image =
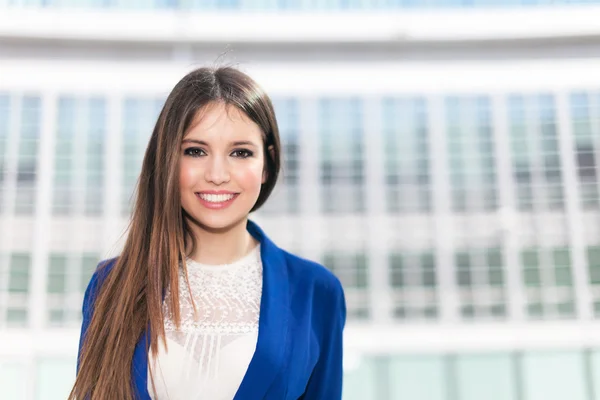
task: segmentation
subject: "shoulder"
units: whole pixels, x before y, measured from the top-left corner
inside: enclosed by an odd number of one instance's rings
[[[284,251],[286,259],[292,293],[292,308],[296,307],[310,317],[311,323],[319,337],[325,337],[345,326],[347,310],[344,291],[341,282],[330,270],[318,263]]]
[[[344,294],[342,285],[338,278],[329,270],[324,266],[314,261],[309,260],[283,250],[282,250],[286,259],[292,285],[298,285],[310,290],[317,299],[314,300],[325,300],[334,303],[344,302]]]
[[[99,262],[94,273],[91,278],[86,289],[84,299],[84,309],[90,306],[94,301],[98,293],[98,291],[101,286],[106,279],[116,263],[117,258],[111,258]]]
[[[103,260],[99,262],[93,275],[90,281],[90,285],[93,284],[99,285],[102,284],[116,264],[117,257],[109,259]]]

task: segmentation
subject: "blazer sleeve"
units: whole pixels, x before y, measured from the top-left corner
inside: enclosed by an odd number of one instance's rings
[[[336,279],[335,295],[331,302],[334,308],[329,308],[328,315],[324,315],[322,320],[326,322],[321,328],[323,332],[322,340],[319,358],[314,368],[304,393],[301,400],[341,400],[342,396],[343,370],[343,332],[346,320],[346,305],[344,293],[341,285]]]
[[[114,260],[101,262],[97,267],[96,270],[92,276],[84,294],[82,309],[82,324],[78,350],[77,365],[77,373],[79,370],[82,353],[82,349],[86,333],[92,318],[95,300],[98,293],[98,289],[108,274],[108,273],[114,264]]]

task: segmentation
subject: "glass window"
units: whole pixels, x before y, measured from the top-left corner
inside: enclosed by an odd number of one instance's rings
[[[573,134],[574,138],[575,157],[578,179],[580,187],[581,205],[584,209],[597,209],[600,205],[600,193],[598,173],[599,169],[597,157],[600,152],[600,145],[595,138],[598,132],[594,130],[594,125],[600,117],[600,96],[596,98],[588,93],[579,92],[571,94],[570,101]]]
[[[521,254],[521,261],[523,269],[524,282],[527,287],[537,287],[541,286],[540,268],[539,259],[539,254],[537,248],[532,248],[523,250]]]
[[[14,253],[11,258],[11,265],[9,287],[9,292],[18,293],[29,293],[29,282],[31,263],[31,258],[30,254],[22,253]]]
[[[32,215],[34,210],[36,194],[37,168],[38,159],[37,155],[39,143],[41,112],[41,98],[34,96],[25,96],[22,100],[22,104],[20,132],[17,167],[17,188],[15,202],[15,213],[19,215]]]
[[[414,98],[385,98],[382,102],[382,125],[384,141],[383,146],[386,187],[386,208],[390,213],[423,212],[431,212],[431,175],[429,157],[429,131],[427,119],[427,106],[424,98],[416,97]]]
[[[574,318],[576,314],[570,249],[566,247],[555,247],[549,248],[541,247],[523,248],[521,254],[521,262],[527,305],[527,314],[533,319]]]
[[[390,274],[390,282],[393,290],[394,304],[394,316],[399,319],[437,319],[438,313],[436,263],[434,255],[432,251],[418,252],[405,251],[391,254],[389,258]]]
[[[135,98],[131,97],[124,100],[123,107],[123,181],[122,215],[128,216],[132,210],[134,198],[133,196],[136,183],[141,169],[144,152],[164,102],[162,99],[150,98]]]
[[[323,186],[321,203],[323,212],[328,213],[360,213],[365,212],[364,163],[363,122],[363,107],[360,99],[352,98],[350,99],[322,99],[319,103],[319,128],[321,140],[321,182]]]
[[[487,248],[468,248],[462,249],[455,254],[456,278],[461,294],[461,313],[464,318],[490,318],[494,319],[506,317],[506,299],[504,265],[503,253],[500,247],[489,247]]]
[[[69,283],[71,282],[73,258],[64,253],[54,253],[49,255],[48,264],[48,276],[46,305],[48,309],[48,314],[47,318],[52,326],[61,326],[68,316],[65,310],[67,299],[67,295],[71,292]]]
[[[572,281],[571,265],[570,252],[569,248],[554,248],[553,251],[553,257],[555,273],[555,278],[557,286],[572,286],[573,282]]]
[[[5,285],[0,283],[0,311],[6,311],[5,320],[0,322],[0,326],[5,322],[10,327],[25,327],[28,323],[28,312],[30,285],[31,255],[28,253],[13,253],[6,255],[0,255],[0,278],[6,277]]]
[[[587,250],[587,260],[589,269],[590,279],[590,284],[600,284],[600,246],[590,246]]]
[[[37,361],[37,372],[36,399],[43,400],[62,400],[68,397],[75,380],[75,370],[76,360],[72,359],[48,359],[44,358]]]
[[[260,211],[265,213],[274,214],[279,214],[283,213],[292,214],[298,214],[300,207],[299,199],[300,191],[299,185],[300,163],[299,122],[300,120],[299,109],[299,101],[294,98],[276,98],[273,101],[279,128],[282,152],[282,166],[278,183],[268,200]]]
[[[101,215],[104,195],[104,146],[106,135],[105,129],[106,117],[105,100],[100,98],[85,99],[62,96],[58,103],[58,121],[55,152],[55,165],[53,203],[53,214],[58,215],[76,214],[95,215]]]
[[[324,254],[323,259],[323,264],[337,276],[343,286],[345,291],[348,314],[348,318],[368,318],[369,314],[368,289],[368,267],[366,254],[362,252],[358,253],[338,252],[331,251]]]
[[[524,400],[590,400],[585,380],[586,374],[583,353],[579,352],[566,352],[528,353],[524,354],[522,361]]]
[[[26,399],[27,397],[28,388],[30,385],[25,365],[21,363],[5,361],[6,360],[0,360],[0,386],[2,389],[2,397],[5,399]]]
[[[47,293],[47,320],[51,326],[60,326],[65,327],[76,326],[80,323],[81,315],[81,303],[85,291],[88,285],[99,259],[98,254],[84,253],[54,253],[49,256]],[[82,299],[75,301],[73,299]]]
[[[407,284],[405,281],[404,276],[405,272],[404,261],[402,254],[391,254],[390,257],[390,280],[392,287],[397,288],[401,288],[406,286]]]
[[[377,368],[376,361],[373,357],[362,357],[351,354],[344,355],[344,375],[343,400],[354,400],[377,399],[378,390],[388,390],[383,386],[387,384],[386,380],[381,383],[382,377]]]
[[[594,388],[593,395],[588,398],[591,400],[600,400],[600,392],[596,389],[600,387],[600,350],[596,349],[586,352],[585,357],[587,357],[589,362],[588,367],[589,374],[587,378],[592,381],[587,384]]]
[[[458,394],[457,399],[464,400],[519,400],[517,393],[517,384],[513,367],[513,361],[511,355],[507,354],[483,354],[481,355],[470,355],[458,356],[456,360],[456,386]]]
[[[56,215],[65,215],[74,210],[74,199],[75,187],[73,186],[75,170],[76,170],[73,161],[73,156],[75,151],[74,142],[76,128],[75,124],[76,108],[76,102],[74,98],[62,96],[58,102],[58,116],[55,153],[54,182],[53,189],[53,213]]]
[[[87,145],[85,169],[85,200],[84,212],[88,215],[98,215],[102,213],[104,196],[104,168],[105,140],[107,135],[106,128],[107,113],[105,100],[101,98],[92,98],[84,104],[88,107],[87,132]]]
[[[324,257],[324,263],[341,281],[344,287],[355,288],[365,288],[367,285],[367,274],[366,257],[364,253],[358,254],[327,253]]]
[[[55,293],[64,294],[66,291],[66,275],[67,259],[65,255],[58,254],[50,255],[50,261],[48,269],[48,274],[47,289],[48,293]]]
[[[558,147],[555,98],[550,94],[527,95],[512,95],[508,97],[509,127],[511,136],[512,162],[513,175],[516,183],[517,201],[520,210],[525,211],[534,209],[539,210],[562,210],[564,206],[564,190],[561,173],[561,162]]]
[[[594,288],[597,288],[600,284],[600,245],[588,247],[586,253],[586,259],[588,267],[589,281],[590,285]],[[594,298],[594,311],[596,317],[600,317],[600,300],[598,296],[594,294],[594,289],[592,291]]]
[[[4,213],[5,206],[4,186],[6,171],[7,150],[10,122],[10,96],[6,93],[0,92],[0,214]]]
[[[392,358],[390,362],[390,399],[408,399],[431,400],[451,400],[449,393],[449,384],[443,357],[437,356],[404,356]]]
[[[10,97],[8,94],[0,92],[0,167],[4,165],[3,163],[5,159],[5,153],[7,149],[7,142],[9,131],[10,102]],[[0,177],[0,182],[2,181],[2,177]]]
[[[484,211],[496,210],[498,204],[498,195],[496,185],[496,173],[493,135],[491,117],[491,103],[488,97],[480,96],[460,97],[452,96],[446,99],[446,123],[449,158],[449,172],[452,191],[452,207],[455,212]]]

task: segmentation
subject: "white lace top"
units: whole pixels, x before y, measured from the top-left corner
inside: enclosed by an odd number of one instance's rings
[[[232,264],[222,265],[204,265],[188,259],[187,264],[190,286],[198,314],[195,318],[182,268],[179,278],[181,325],[177,330],[168,306],[170,291],[166,293],[164,304],[167,351],[159,339],[159,352],[156,360],[149,354],[148,373],[153,375],[157,393],[153,392],[151,380],[148,375],[148,392],[153,400],[232,400],[245,374],[255,350],[258,337],[258,324],[262,286],[262,264],[259,244],[246,256]]]

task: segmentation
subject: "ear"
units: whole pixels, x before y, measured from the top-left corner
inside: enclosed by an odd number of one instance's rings
[[[267,181],[268,177],[268,171],[266,167],[267,163],[265,161],[265,166],[263,170],[262,178],[262,182],[260,183],[264,184]],[[269,154],[268,156],[272,159],[274,159],[275,155],[274,154],[274,146],[272,145],[270,145],[267,150]]]

